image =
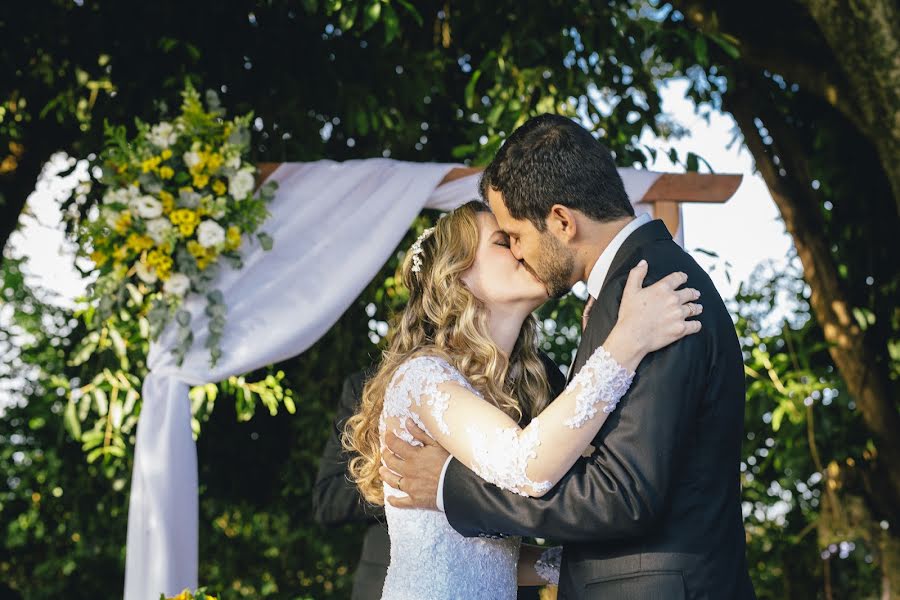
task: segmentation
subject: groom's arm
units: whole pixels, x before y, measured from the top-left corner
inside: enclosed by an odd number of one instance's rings
[[[646,357],[639,367],[631,388],[600,432],[598,447],[589,458],[580,459],[553,489],[541,498],[527,498],[504,491],[482,480],[455,459],[448,464],[443,485],[443,501],[448,520],[455,529],[466,536],[507,534],[549,538],[569,542],[636,537],[649,530],[665,507],[669,486],[682,454],[681,450],[692,425],[708,364],[706,320],[701,316],[705,329]],[[627,273],[609,281],[600,300],[594,305],[586,334],[589,351],[601,344],[614,325]]]

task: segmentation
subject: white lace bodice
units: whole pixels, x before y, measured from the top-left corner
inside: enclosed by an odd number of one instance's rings
[[[485,480],[517,494],[534,495],[544,494],[568,470],[632,382],[633,373],[626,371],[600,346],[561,395],[524,429],[480,394],[452,364],[437,356],[417,356],[400,365],[386,390],[379,426],[382,441],[389,428],[408,443],[421,445],[407,430],[402,421],[409,419]],[[439,600],[453,598],[502,600],[516,598],[520,538],[464,538],[451,527],[442,511],[397,508],[385,503],[391,546],[391,558],[383,594],[385,600],[424,598]],[[537,573],[548,582],[558,579],[559,557],[551,553],[534,565]],[[406,495],[384,483],[385,497]],[[538,452],[543,442],[550,452]],[[543,476],[528,476],[535,472]]]
[[[511,537],[499,539],[465,538],[452,528],[442,511],[396,508],[385,502],[385,510],[390,538],[390,559],[382,600],[442,600],[459,599],[510,600],[516,597],[517,586],[516,573],[521,538]],[[442,418],[450,397],[437,390],[437,385],[443,381],[453,381],[478,394],[460,373],[438,358],[422,357],[407,362],[400,366],[387,390],[380,422],[380,431],[383,441],[389,420],[398,436],[415,445],[421,445],[399,422],[405,416],[428,433],[432,433],[419,415],[423,411],[429,411],[440,429],[449,428]],[[385,497],[406,495],[384,483]]]

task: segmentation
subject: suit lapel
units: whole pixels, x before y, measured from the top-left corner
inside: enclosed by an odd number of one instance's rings
[[[663,221],[659,219],[655,219],[639,227],[626,238],[615,255],[611,263],[602,287],[605,287],[611,276],[624,266],[625,261],[640,247],[653,242],[672,239],[671,235]],[[580,360],[583,353],[590,356],[599,344],[595,344],[587,334],[588,327],[586,326],[572,362],[567,373],[566,386],[568,384],[583,364],[584,360]],[[587,326],[590,325],[591,318],[594,313],[589,314]]]

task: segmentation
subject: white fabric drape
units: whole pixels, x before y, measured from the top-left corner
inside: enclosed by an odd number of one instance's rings
[[[340,162],[284,163],[269,177],[280,185],[269,207],[271,215],[263,229],[275,239],[274,248],[266,253],[256,243],[243,250],[244,267],[240,270],[223,269],[215,286],[223,292],[228,321],[220,344],[224,353],[215,369],[209,369],[206,336],[205,298],[189,298],[183,308],[191,313],[194,342],[181,367],[174,365],[175,327],[167,328],[157,342],[151,343],[137,434],[129,510],[126,553],[125,600],[158,600],[160,593],[175,595],[183,589],[198,587],[198,483],[196,450],[190,427],[189,386],[218,381],[299,355],[320,338],[352,303],[393,252],[413,220],[424,207],[449,210],[477,196],[477,176],[465,177],[435,189],[455,164],[415,163],[381,159]],[[632,169],[619,169],[632,202],[637,204],[659,175]],[[647,212],[649,205],[635,204],[636,211]]]

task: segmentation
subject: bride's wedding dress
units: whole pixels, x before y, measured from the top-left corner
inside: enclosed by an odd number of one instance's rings
[[[517,594],[517,566],[521,541],[520,537],[488,538],[466,538],[452,528],[443,511],[395,508],[386,501],[388,497],[406,495],[384,482],[385,509],[390,539],[390,560],[382,595],[382,600],[482,600],[513,600]],[[517,428],[497,428],[495,423],[471,414],[471,408],[462,416],[448,411],[451,397],[442,384],[455,383],[484,401],[481,395],[447,360],[434,356],[419,356],[408,360],[397,369],[386,391],[379,427],[382,442],[388,427],[410,444],[420,445],[402,424],[406,417],[434,438],[426,421],[446,436],[452,435],[445,416],[458,423],[461,416],[467,425],[464,432],[471,442],[473,470],[485,480],[516,493],[527,495],[524,490],[545,491],[553,486],[550,481],[533,482],[524,474],[529,461],[536,457],[540,442],[537,417],[519,437]],[[604,413],[609,413],[630,385],[632,376],[600,347],[566,388],[577,398],[574,414],[565,423],[570,428],[580,427],[597,415],[597,404]],[[534,565],[537,573],[549,583],[558,581],[558,548],[554,564],[540,560]]]

